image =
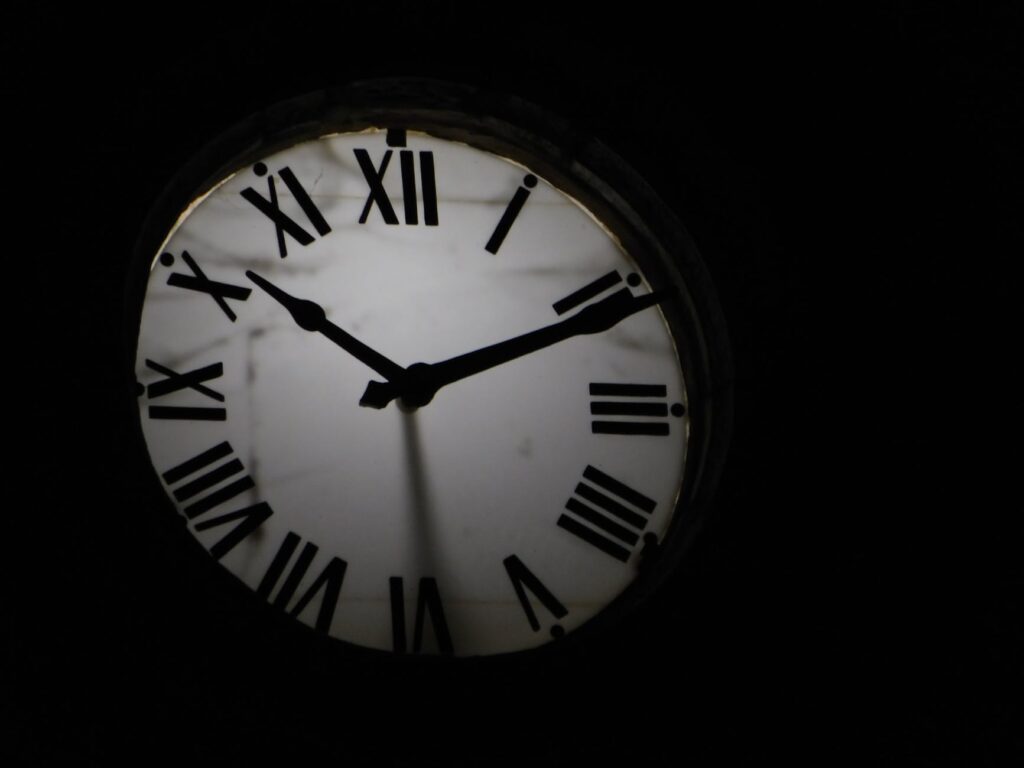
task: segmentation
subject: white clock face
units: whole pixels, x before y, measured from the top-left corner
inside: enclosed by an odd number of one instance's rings
[[[524,650],[550,642],[595,617],[636,579],[645,545],[663,539],[677,507],[689,434],[686,386],[674,339],[659,304],[667,300],[597,217],[528,167],[471,146],[418,132],[371,130],[306,140],[236,171],[187,208],[153,260],[146,288],[135,365],[142,428],[155,471],[198,542],[256,594],[308,625],[350,643],[385,651],[482,655]]]

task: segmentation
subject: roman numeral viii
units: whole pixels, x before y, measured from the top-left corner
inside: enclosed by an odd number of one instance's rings
[[[285,234],[303,246],[311,244],[316,239],[313,235],[281,209],[275,177],[273,174],[268,175],[268,168],[263,162],[254,164],[253,171],[259,177],[267,176],[268,196],[264,196],[253,188],[248,187],[241,191],[240,195],[271,220],[274,224],[280,258],[287,257]],[[283,167],[278,172],[278,177],[282,180],[309,223],[318,235],[323,236],[331,232],[331,228],[302,185],[289,167]]]
[[[566,511],[557,519],[557,525],[605,553],[623,562],[627,561],[656,505],[654,501],[626,485],[591,466],[587,466],[583,473],[583,482],[578,483],[571,498],[565,504]]]
[[[301,536],[290,531],[284,538],[256,591],[259,596],[293,616],[298,616],[319,594],[321,598],[314,629],[325,633],[329,632],[348,564],[338,557],[331,558],[308,587],[293,601],[318,552],[318,546],[306,541],[300,552]],[[162,476],[177,501],[189,503],[182,509],[189,520],[194,520],[255,486],[254,481],[248,476],[229,443],[225,441],[164,472]],[[197,532],[233,523],[237,523],[225,536],[210,548],[211,554],[218,560],[272,516],[273,511],[265,501],[200,522],[194,526]]]
[[[193,521],[255,486],[237,458],[233,458],[233,448],[225,441],[165,471],[162,476],[177,502],[189,502],[182,510],[189,521]],[[238,510],[222,514],[195,524],[197,532],[236,523],[224,536],[210,547],[210,554],[218,560],[263,524],[274,512],[265,501]]]

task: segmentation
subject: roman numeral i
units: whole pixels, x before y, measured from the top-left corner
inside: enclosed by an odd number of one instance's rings
[[[497,254],[530,195],[531,190],[537,185],[537,177],[532,174],[528,174],[524,177],[522,185],[516,189],[496,227],[485,246],[485,250],[493,254]]]

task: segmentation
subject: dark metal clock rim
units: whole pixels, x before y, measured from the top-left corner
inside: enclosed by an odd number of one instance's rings
[[[616,153],[563,120],[523,100],[475,87],[418,78],[394,78],[356,82],[344,88],[316,92],[275,105],[235,125],[196,154],[175,176],[153,206],[136,243],[128,275],[125,314],[125,403],[138,447],[136,472],[150,475],[148,504],[165,508],[156,525],[191,549],[211,580],[227,585],[272,621],[290,628],[283,631],[317,636],[314,630],[274,609],[213,559],[185,529],[184,522],[164,493],[148,454],[135,397],[134,363],[146,281],[153,257],[186,206],[228,175],[298,141],[337,132],[376,127],[412,129],[463,142],[525,163],[590,208],[642,265],[647,276],[680,289],[681,302],[661,307],[676,336],[697,343],[699,350],[676,349],[686,370],[691,431],[682,489],[671,524],[655,557],[622,593],[585,624],[561,638],[535,648],[501,654],[444,659],[397,655],[332,638],[320,638],[356,656],[433,663],[539,658],[596,637],[638,607],[671,574],[693,542],[710,509],[731,437],[733,366],[727,330],[712,283],[692,238],[659,196]]]

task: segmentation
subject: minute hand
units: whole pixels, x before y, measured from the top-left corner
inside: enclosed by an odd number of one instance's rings
[[[359,404],[382,409],[393,399],[400,398],[408,405],[421,406],[429,402],[440,388],[452,383],[576,336],[597,333],[610,329],[629,316],[659,303],[672,295],[670,291],[656,291],[637,298],[632,296],[628,289],[621,289],[614,294],[589,306],[565,320],[513,338],[437,363],[410,366],[406,375],[386,382],[370,381]]]

